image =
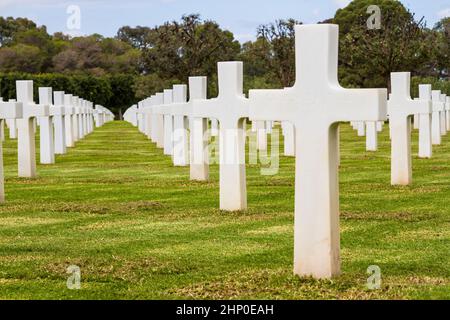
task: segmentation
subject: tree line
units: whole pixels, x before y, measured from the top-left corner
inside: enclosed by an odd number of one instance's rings
[[[0,17],[0,94],[7,99],[11,93],[11,84],[7,83],[18,77],[36,78],[44,84],[50,82],[57,88],[63,89],[64,84],[72,83],[72,87],[78,91],[76,83],[97,83],[91,91],[92,100],[100,102],[117,111],[174,83],[186,83],[189,76],[209,76],[209,96],[217,95],[217,61],[239,60],[244,62],[245,88],[278,88],[292,86],[295,80],[294,26],[302,22],[294,19],[279,20],[269,24],[259,26],[256,32],[256,40],[241,44],[234,37],[233,33],[223,29],[214,21],[204,20],[197,14],[185,15],[178,21],[167,22],[162,25],[153,27],[141,26],[120,28],[113,39],[97,34],[72,38],[60,32],[49,35],[45,26],[38,26],[33,21],[23,18]],[[444,18],[434,26],[428,28],[423,19],[418,18],[398,1],[390,0],[354,0],[347,7],[337,10],[335,16],[319,23],[337,23],[340,28],[339,79],[345,87],[388,87],[390,73],[394,71],[412,71],[416,83],[425,78],[447,91],[450,71],[450,17]],[[380,29],[369,29],[366,23],[369,16],[366,9],[371,5],[378,5],[382,12]]]

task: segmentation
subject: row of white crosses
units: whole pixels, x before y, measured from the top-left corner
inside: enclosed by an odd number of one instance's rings
[[[441,137],[447,134],[450,129],[449,113],[450,105],[450,98],[443,94],[438,90],[433,90],[430,84],[419,85],[419,97],[412,100],[410,93],[410,72],[397,72],[391,74],[391,82],[392,92],[389,97],[388,106],[388,112],[391,143],[391,185],[410,185],[412,181],[411,133],[413,115],[416,122],[416,126],[419,130],[419,149],[418,156],[421,158],[432,158],[432,145],[441,145]],[[359,122],[353,124],[354,128],[358,131],[358,135],[362,136],[366,135],[366,149],[369,151],[377,151],[377,132],[382,131],[372,122]]]
[[[220,62],[218,66],[219,80],[219,96],[214,99],[207,99],[207,77],[193,77],[189,79],[190,99],[187,103],[187,87],[183,85],[175,85],[171,90],[166,90],[140,102],[137,106],[132,106],[125,114],[127,119],[136,126],[160,147],[164,149],[164,154],[172,156],[174,165],[179,166],[190,165],[190,172],[191,180],[205,181],[209,179],[208,119],[212,119],[210,135],[219,135],[220,177],[220,209],[230,211],[247,209],[247,203],[245,173],[245,120],[248,116],[248,102],[243,93],[243,62]]]
[[[93,116],[99,112],[94,110],[91,102],[61,91],[54,91],[49,87],[39,87],[39,104],[34,103],[33,90],[33,81],[29,80],[16,81],[16,89],[17,99],[12,99],[8,102],[0,102],[1,119],[5,119],[10,131],[10,138],[18,140],[18,177],[31,178],[36,177],[36,149],[35,142],[36,122],[40,127],[40,164],[55,164],[55,154],[65,154],[68,147],[73,147],[78,140],[82,139],[94,130],[94,123]],[[0,168],[0,181],[3,186],[3,164]],[[4,200],[3,187],[0,191],[0,199]]]
[[[303,276],[312,276],[316,278],[329,278],[340,274],[339,188],[338,177],[339,153],[339,122],[350,122],[359,128],[361,136],[367,122],[370,137],[382,130],[382,123],[387,120],[388,106],[392,143],[392,184],[411,184],[410,122],[412,115],[417,114],[424,128],[431,118],[430,110],[443,110],[441,95],[437,103],[437,93],[431,91],[430,86],[421,86],[419,100],[411,99],[409,90],[410,73],[392,73],[392,91],[388,103],[387,89],[345,89],[340,86],[337,78],[338,70],[338,26],[328,24],[296,26],[296,82],[293,87],[279,90],[251,90],[247,99],[243,93],[243,68],[241,62],[218,62],[219,96],[214,99],[206,99],[206,77],[193,77],[189,79],[190,100],[186,103],[186,86],[178,86],[155,95],[130,108],[126,113],[126,120],[135,125],[176,161],[177,155],[173,148],[177,129],[186,127],[186,118],[189,119],[191,180],[204,180],[208,179],[208,162],[205,133],[207,129],[207,119],[217,119],[219,124],[220,180],[220,209],[229,211],[240,210],[247,208],[245,164],[245,118],[257,122],[281,120],[285,137],[291,136],[286,152],[296,156],[295,191],[294,273]],[[428,136],[424,129],[421,136],[421,141],[431,141],[431,130]],[[183,121],[173,122],[177,114],[185,117]]]

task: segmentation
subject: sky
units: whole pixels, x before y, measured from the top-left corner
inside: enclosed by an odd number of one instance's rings
[[[199,13],[203,19],[208,19],[216,21],[225,29],[232,31],[237,39],[242,42],[255,39],[257,26],[283,18],[294,18],[305,23],[315,23],[334,16],[336,10],[347,5],[350,0],[180,0],[26,0],[0,0],[0,16],[26,17],[41,25],[46,25],[50,34],[59,31],[75,35],[80,34],[84,35],[97,33],[107,36],[115,36],[120,26],[153,26],[162,24],[166,21],[179,20],[182,14]],[[428,26],[432,26],[443,17],[450,16],[450,0],[401,0],[402,3],[419,17],[424,16]],[[73,20],[77,15],[77,9],[73,10],[73,5],[78,6],[80,15],[80,20]],[[80,21],[79,30],[74,21]]]

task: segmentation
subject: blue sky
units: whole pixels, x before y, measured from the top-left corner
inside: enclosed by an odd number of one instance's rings
[[[257,26],[281,18],[294,18],[305,23],[314,23],[333,16],[337,9],[351,2],[347,0],[217,0],[74,0],[70,1],[62,0],[0,0],[0,16],[26,17],[35,21],[40,25],[46,25],[50,33],[58,31],[68,32],[67,21],[69,16],[66,12],[69,5],[78,5],[81,12],[81,34],[99,33],[106,36],[114,36],[119,27],[126,25],[134,26],[139,25],[152,26],[160,24],[168,20],[178,20],[183,14],[194,13],[200,13],[203,18],[215,20],[224,28],[231,30],[240,41],[246,41],[254,38]],[[450,16],[450,0],[404,0],[400,1],[420,17],[425,16],[428,26],[432,26],[436,21],[445,16]]]

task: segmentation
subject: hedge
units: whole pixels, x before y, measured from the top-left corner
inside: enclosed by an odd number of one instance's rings
[[[42,74],[12,73],[0,73],[0,96],[6,99],[14,99],[16,96],[16,80],[34,80],[34,93],[35,101],[38,102],[38,87],[52,87],[54,91],[63,91],[78,96],[109,108],[113,112],[118,113],[120,108],[123,110],[136,103],[137,99],[136,100],[133,88],[135,80],[135,76],[131,75],[110,75],[99,77],[87,75]]]

